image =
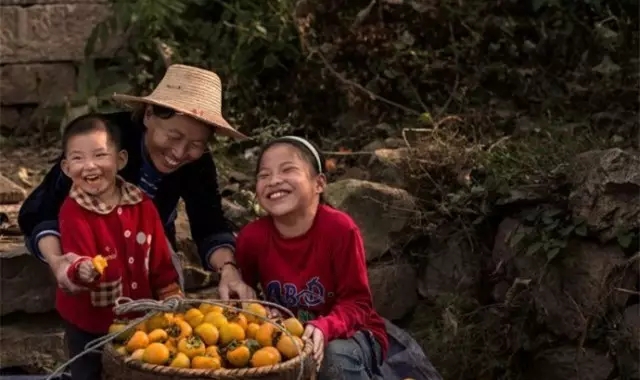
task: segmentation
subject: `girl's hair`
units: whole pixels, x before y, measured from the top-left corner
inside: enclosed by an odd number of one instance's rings
[[[303,138],[296,136],[284,136],[275,139],[269,142],[262,147],[259,153],[257,162],[255,175],[257,175],[260,169],[260,163],[265,152],[274,145],[279,144],[288,144],[298,149],[302,157],[313,169],[316,175],[326,174],[325,158],[315,144]],[[323,192],[320,196],[320,203],[323,204],[329,205],[325,198]]]

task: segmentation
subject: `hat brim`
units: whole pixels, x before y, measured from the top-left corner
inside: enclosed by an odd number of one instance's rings
[[[235,129],[221,116],[215,115],[205,118],[191,111],[166,102],[154,99],[150,97],[141,97],[116,93],[111,96],[113,100],[126,106],[133,107],[138,104],[147,104],[159,106],[172,109],[183,114],[202,122],[213,128],[215,133],[238,140],[243,140],[248,138],[248,137]]]

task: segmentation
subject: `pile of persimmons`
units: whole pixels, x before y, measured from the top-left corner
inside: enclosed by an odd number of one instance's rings
[[[114,346],[117,353],[145,363],[180,368],[207,369],[260,367],[274,365],[298,356],[303,347],[303,326],[297,318],[278,318],[267,320],[267,311],[261,304],[253,303],[244,305],[241,312],[219,306],[203,303],[197,308],[192,308],[183,313],[159,313],[132,329],[124,331],[128,322],[116,321],[110,326],[110,333],[122,332],[116,337]],[[284,333],[275,324],[285,329],[289,334]]]

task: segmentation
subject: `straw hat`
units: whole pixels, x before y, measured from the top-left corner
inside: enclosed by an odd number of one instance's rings
[[[237,139],[243,139],[247,137],[235,129],[224,119],[221,112],[222,96],[222,87],[220,78],[214,72],[190,66],[177,64],[169,66],[164,76],[157,86],[149,96],[141,97],[115,93],[112,99],[129,106],[134,106],[141,103],[155,105],[169,108],[203,122],[215,128],[217,133]]]

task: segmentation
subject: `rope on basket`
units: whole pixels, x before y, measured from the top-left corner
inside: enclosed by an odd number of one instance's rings
[[[187,306],[196,305],[203,303],[211,304],[235,311],[253,315],[264,322],[270,323],[291,339],[294,339],[288,330],[278,324],[251,311],[238,308],[227,303],[201,299],[190,299],[174,296],[161,301],[150,299],[142,299],[134,300],[128,297],[119,297],[116,301],[115,305],[113,309],[116,315],[121,315],[136,312],[146,312],[146,315],[130,322],[123,330],[102,336],[86,344],[85,350],[81,352],[61,365],[44,380],[54,380],[55,376],[59,375],[66,367],[81,357],[102,347],[123,333],[133,329],[141,323],[145,322],[158,312],[175,312],[179,311]],[[275,303],[261,300],[233,299],[232,303],[257,303],[278,309],[291,317],[295,317],[291,311],[284,307]],[[304,360],[300,360],[300,370],[297,377],[298,380],[302,380],[304,373]],[[295,345],[299,356],[302,352],[302,348]]]

